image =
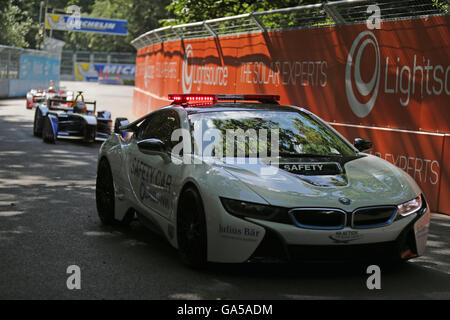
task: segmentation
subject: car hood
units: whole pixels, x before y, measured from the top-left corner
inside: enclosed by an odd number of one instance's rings
[[[224,161],[221,165],[229,173],[244,183],[257,194],[272,205],[286,207],[329,207],[338,208],[348,211],[361,207],[379,205],[396,205],[412,199],[421,193],[420,189],[412,178],[403,171],[383,159],[369,155],[363,155],[341,163],[342,172],[338,174],[318,175],[295,174],[281,169],[286,160],[280,160],[280,168],[266,165],[259,160],[256,164],[231,164]],[[345,198],[350,199],[350,204],[342,204],[338,199]],[[324,163],[324,161],[314,160],[309,163]],[[296,163],[290,159],[289,163]]]

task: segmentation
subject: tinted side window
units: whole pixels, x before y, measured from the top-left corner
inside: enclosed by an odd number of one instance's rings
[[[139,125],[138,132],[137,130],[136,136],[137,140],[141,140],[145,139],[144,137],[148,135],[146,133],[148,126],[149,128],[152,118],[149,118],[147,119]]]
[[[171,110],[164,110],[156,113],[150,118],[145,121],[141,126],[141,128],[138,133],[138,139],[140,140],[154,138],[159,139],[166,144],[166,145],[170,151],[177,142],[172,142],[171,137],[174,130],[180,128],[179,119],[178,115],[175,111]]]

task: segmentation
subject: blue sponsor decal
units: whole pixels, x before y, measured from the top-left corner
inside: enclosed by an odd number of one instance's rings
[[[80,17],[76,17],[68,15],[54,14],[47,14],[46,19],[46,28],[51,29],[68,31],[87,32],[101,33],[105,34],[122,35],[127,35],[128,33],[127,27],[128,21],[124,20],[110,19],[96,18]]]
[[[105,82],[110,79],[112,83],[116,83],[118,79],[123,80],[134,80],[135,77],[136,67],[134,64],[118,64],[96,63],[92,64],[84,63],[76,63],[76,74],[80,80],[87,81],[96,81],[101,80]]]
[[[96,70],[99,72],[101,71],[104,74],[120,74],[121,78],[123,76],[127,77],[134,78],[136,70],[136,66],[133,64],[101,64],[95,63],[94,65]]]

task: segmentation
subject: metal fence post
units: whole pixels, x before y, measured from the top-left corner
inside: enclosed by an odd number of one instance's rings
[[[155,32],[153,33],[158,40],[160,42],[164,42],[161,38],[157,33],[158,32]]]
[[[12,50],[8,49],[8,59],[7,68],[6,72],[8,80],[10,77],[10,73],[11,57],[11,51]]]
[[[266,29],[264,24],[260,21],[258,17],[254,15],[254,12],[252,12],[251,14],[250,12],[250,17],[261,30],[262,32],[266,32]]]
[[[74,51],[73,56],[73,67],[72,74],[73,80],[76,80],[75,75],[76,77],[76,70],[75,72],[76,68],[77,56],[76,51]]]
[[[328,3],[324,3],[323,6],[324,9],[328,16],[330,16],[337,25],[340,25],[345,23],[345,20],[340,14],[334,7],[329,5]]]
[[[217,33],[210,27],[206,21],[204,21],[203,25],[208,32],[214,37],[217,37]]]

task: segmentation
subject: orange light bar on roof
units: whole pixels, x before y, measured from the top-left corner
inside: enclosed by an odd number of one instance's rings
[[[275,103],[281,99],[279,95],[250,94],[238,95],[216,94],[169,94],[168,97],[169,100],[173,100],[173,104],[180,104],[184,103],[195,102],[214,103],[218,101],[258,101],[262,102]]]

